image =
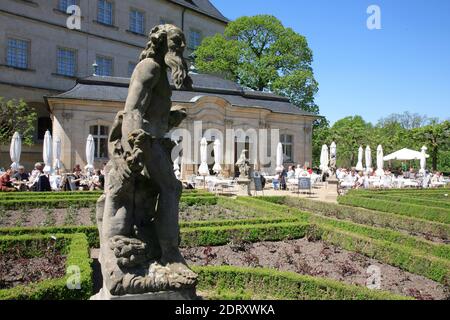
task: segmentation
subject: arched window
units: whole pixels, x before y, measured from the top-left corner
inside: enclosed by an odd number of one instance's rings
[[[93,125],[95,126],[90,126],[90,134],[93,136],[95,144],[95,157],[98,159],[103,159],[108,158],[108,143],[107,145],[109,130],[110,129],[106,126],[100,125]]]

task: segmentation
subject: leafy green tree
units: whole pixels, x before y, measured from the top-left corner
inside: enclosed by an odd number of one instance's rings
[[[218,34],[212,37],[205,38],[200,47],[194,53],[196,67],[202,72],[219,74],[248,88],[259,91],[270,91],[290,98],[291,102],[303,110],[318,113],[318,107],[314,102],[314,97],[318,90],[318,84],[314,78],[312,67],[313,55],[305,37],[295,32],[290,28],[285,28],[278,19],[270,15],[259,15],[251,17],[242,17],[232,22],[226,27],[224,35]]]
[[[34,141],[35,124],[37,120],[37,115],[34,109],[26,104],[23,100],[10,100],[6,101],[0,96],[0,145],[6,145],[10,144],[12,136],[16,131],[20,133],[22,138],[22,143],[25,145],[32,145]]]
[[[416,140],[422,142],[428,147],[428,151],[431,157],[433,170],[438,170],[438,164],[439,154],[443,151],[448,151],[450,148],[450,121],[444,121],[440,123],[435,120],[433,120],[431,124],[426,126],[414,129],[413,133]]]
[[[407,111],[400,114],[398,113],[394,113],[386,117],[379,120],[378,123],[379,126],[384,127],[394,124],[398,124],[403,128],[407,130],[418,128],[428,125],[434,120],[425,115],[421,115],[417,113],[411,113]]]
[[[330,136],[331,140],[335,141],[338,149],[337,164],[338,167],[350,167],[356,165],[359,146],[370,144],[371,140],[371,134],[373,130],[372,124],[365,122],[361,116],[356,116],[352,117],[346,117],[336,122],[330,129]]]

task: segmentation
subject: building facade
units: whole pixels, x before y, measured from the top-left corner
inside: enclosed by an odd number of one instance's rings
[[[200,43],[202,38],[223,32],[228,20],[207,0],[33,0],[1,0],[0,5],[0,96],[6,99],[23,99],[36,110],[39,118],[36,124],[36,143],[33,147],[25,148],[22,157],[22,162],[28,166],[42,159],[42,140],[46,130],[54,127],[50,113],[44,101],[43,96],[53,96],[68,90],[75,85],[76,79],[88,77],[94,73],[93,65],[96,64],[96,74],[111,77],[129,77],[146,42],[148,33],[153,26],[163,23],[172,23],[183,29],[186,35],[188,47],[186,53],[187,58]],[[67,21],[70,16],[65,10],[72,5],[80,6],[80,31],[67,28]],[[0,146],[0,167],[9,165],[9,157],[8,146]]]
[[[213,150],[213,142],[218,138],[222,146],[224,176],[234,176],[236,171],[235,164],[243,149],[248,150],[247,156],[256,169],[271,173],[275,171],[277,143],[282,142],[286,165],[310,165],[312,161],[312,123],[318,116],[303,111],[289,103],[288,99],[268,93],[249,91],[232,82],[210,75],[191,73],[194,85],[194,91],[173,90],[173,107],[186,109],[188,117],[179,128],[187,130],[176,130],[171,137],[177,140],[181,140],[180,149],[185,160],[182,164],[181,172],[184,178],[198,172],[200,153],[200,141],[204,136],[209,143],[209,151]],[[62,94],[47,97],[48,107],[52,115],[54,136],[60,136],[62,143],[62,163],[69,171],[76,163],[84,166],[86,162],[85,150],[87,135],[93,134],[96,146],[96,166],[98,167],[108,159],[107,143],[108,135],[117,112],[123,109],[127,95],[129,82],[129,78],[121,78],[94,76],[79,80],[74,88]],[[212,169],[213,159],[209,157],[208,163]]]

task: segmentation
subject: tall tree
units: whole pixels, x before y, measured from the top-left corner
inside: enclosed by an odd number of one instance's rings
[[[335,141],[338,147],[337,167],[350,167],[356,165],[357,155],[359,146],[371,144],[371,135],[373,128],[372,124],[365,122],[361,116],[355,116],[353,117],[346,117],[336,122],[330,129],[330,139]]]
[[[438,161],[439,155],[441,151],[448,151],[450,147],[450,121],[444,121],[440,123],[434,120],[431,124],[420,128],[414,129],[414,136],[417,140],[422,142],[428,147],[428,151],[431,157],[433,170],[438,170]]]
[[[224,35],[218,34],[212,37],[205,38],[201,46],[194,52],[196,67],[202,72],[219,74],[244,86],[257,91],[270,91],[290,98],[291,102],[303,110],[318,113],[319,109],[314,102],[314,97],[318,90],[318,84],[314,78],[312,67],[313,55],[305,37],[295,32],[290,28],[285,28],[278,19],[270,15],[259,15],[251,17],[242,17],[232,22],[226,27]]]
[[[22,138],[23,145],[32,145],[34,141],[35,125],[37,119],[37,115],[34,109],[28,105],[22,100],[10,100],[6,101],[0,96],[0,145],[7,145],[9,144],[14,133],[19,132]]]

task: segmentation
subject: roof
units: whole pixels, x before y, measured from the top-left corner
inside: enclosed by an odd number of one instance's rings
[[[193,91],[178,90],[173,87],[172,101],[180,103],[193,103],[201,97],[208,96],[218,97],[228,101],[232,106],[266,109],[275,113],[292,114],[297,115],[308,116],[318,118],[315,114],[303,111],[289,102],[289,99],[269,93],[246,90],[234,82],[213,75],[190,73],[193,81]],[[47,97],[48,98],[87,100],[98,101],[126,102],[130,78],[91,76],[83,79],[78,79],[76,85],[70,90],[66,92],[55,96]]]
[[[228,24],[229,20],[208,0],[167,0],[170,2],[180,5],[184,7],[200,13],[204,14],[213,18],[221,21]]]

